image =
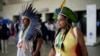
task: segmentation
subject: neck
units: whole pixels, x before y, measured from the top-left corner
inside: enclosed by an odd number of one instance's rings
[[[69,29],[68,28],[66,25],[65,27],[61,28],[61,31],[64,32]]]
[[[29,26],[23,26],[23,29],[25,29]]]
[[[24,25],[25,28],[29,27],[27,26],[29,25]]]
[[[61,32],[64,33],[66,29],[66,27],[62,28],[61,27]]]

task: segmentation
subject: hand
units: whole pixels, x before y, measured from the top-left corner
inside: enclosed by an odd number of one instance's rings
[[[38,52],[34,52],[33,51],[32,56],[38,56]]]
[[[18,48],[22,48],[22,42],[21,42],[17,44],[17,46]]]

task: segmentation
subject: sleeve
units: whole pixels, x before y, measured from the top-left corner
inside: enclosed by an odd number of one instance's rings
[[[7,35],[9,38],[10,34],[10,31],[7,27]]]
[[[37,33],[36,40],[38,38],[42,38],[42,34],[41,30],[38,30]]]
[[[52,46],[53,49],[56,49],[54,47],[54,43]]]

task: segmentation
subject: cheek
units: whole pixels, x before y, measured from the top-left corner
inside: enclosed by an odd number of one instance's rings
[[[66,23],[65,21],[61,21],[60,23],[62,26],[67,24]]]
[[[23,19],[22,23],[24,24],[25,22]]]
[[[62,21],[58,21],[60,22],[57,22],[58,27],[62,27],[66,25],[66,23]]]
[[[64,22],[59,22],[58,24],[60,27],[63,23]]]
[[[26,23],[26,21],[23,21],[24,26]]]

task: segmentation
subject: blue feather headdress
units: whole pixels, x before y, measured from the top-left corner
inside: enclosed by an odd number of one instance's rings
[[[28,25],[29,28],[27,33],[25,37],[26,40],[30,40],[34,37],[36,37],[37,29],[40,25],[37,11],[34,7],[33,9],[32,2],[30,5],[29,3],[29,7],[27,3],[27,5],[25,9],[25,11],[24,9],[20,15],[20,18],[22,18],[22,16],[27,16],[29,18],[30,22],[29,26],[30,25],[29,27]],[[21,28],[23,28],[22,25],[21,23]],[[22,22],[22,19],[21,20]]]

